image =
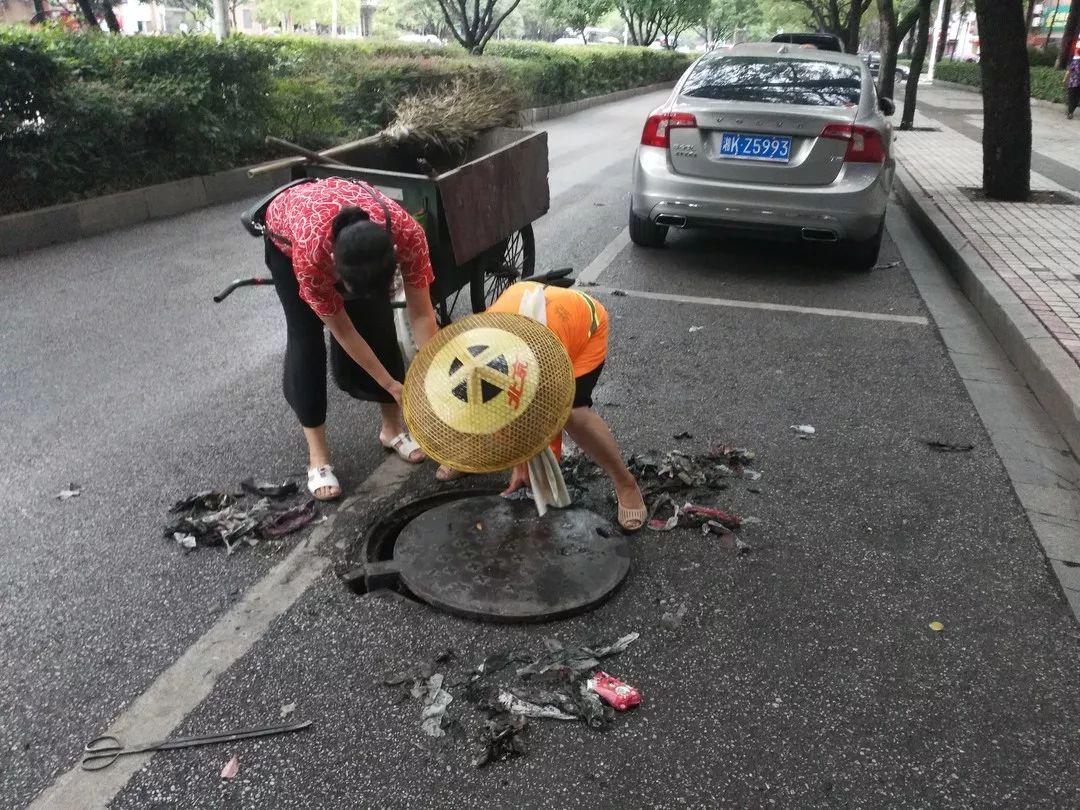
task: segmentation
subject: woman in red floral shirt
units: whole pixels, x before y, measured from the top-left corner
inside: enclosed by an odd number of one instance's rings
[[[324,326],[331,332],[330,366],[338,387],[355,398],[380,403],[382,419],[379,442],[411,463],[419,463],[426,458],[404,428],[399,405],[405,366],[398,345],[389,295],[395,269],[401,267],[407,311],[417,345],[423,345],[438,329],[428,290],[434,278],[424,229],[403,208],[368,185],[339,178],[330,178],[289,187],[271,202],[266,212],[266,259],[285,313],[287,332],[284,378],[284,395],[300,421],[309,448],[308,489],[321,501],[337,498],[342,490],[331,466],[325,431],[327,401]]]

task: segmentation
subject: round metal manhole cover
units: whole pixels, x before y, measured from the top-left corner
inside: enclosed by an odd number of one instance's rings
[[[436,607],[461,616],[492,621],[519,622],[552,620],[580,613],[601,603],[615,591],[629,572],[630,554],[627,542],[606,520],[584,509],[551,510],[541,519],[532,501],[509,501],[497,496],[454,501],[429,510],[405,526],[394,545],[394,559],[403,582],[415,596]]]

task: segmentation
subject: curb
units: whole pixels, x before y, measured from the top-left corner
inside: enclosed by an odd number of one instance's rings
[[[533,124],[565,116],[605,104],[619,101],[663,90],[668,90],[674,86],[674,81],[619,91],[612,93],[557,105],[523,110],[520,114],[522,125]]]
[[[249,165],[208,175],[193,177],[49,207],[0,216],[0,256],[8,256],[60,243],[65,243],[154,220],[178,215],[202,208],[267,193],[291,180],[291,169],[285,168],[253,178],[247,176]],[[673,82],[630,89],[562,104],[523,110],[519,113],[523,126],[561,117],[594,107],[670,88]]]
[[[1080,457],[1080,367],[970,243],[904,169],[898,164],[895,177],[897,195],[924,235],[942,258],[947,267],[1074,452]]]
[[[975,93],[981,93],[981,88],[971,85],[963,84],[940,80],[935,78],[932,86],[941,86],[948,89],[958,90]],[[1053,110],[1059,112],[1063,112],[1065,107],[1064,103],[1053,102],[1032,97],[1030,100],[1031,105]]]

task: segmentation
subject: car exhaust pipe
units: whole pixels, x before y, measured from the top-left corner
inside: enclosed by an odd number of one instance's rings
[[[836,232],[828,229],[803,228],[801,231],[801,236],[803,240],[817,242],[836,242],[838,239]]]
[[[674,227],[680,229],[685,229],[687,221],[685,216],[666,214],[662,214],[656,217],[656,223],[657,225]]]

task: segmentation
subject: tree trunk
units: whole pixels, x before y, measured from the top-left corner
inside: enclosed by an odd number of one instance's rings
[[[99,22],[95,14],[91,5],[90,0],[76,0],[77,3],[86,21],[92,28],[97,29],[99,28]]]
[[[919,16],[915,39],[914,51],[905,92],[904,108],[900,125],[900,130],[910,130],[913,124],[917,98],[917,89],[928,47],[931,0],[918,0],[918,6]]]
[[[115,14],[110,1],[106,0],[103,4],[103,15],[106,21],[107,26],[112,33],[121,33],[122,31],[119,21]]]
[[[894,91],[894,85],[898,46],[895,8],[892,0],[878,0],[881,40],[881,53],[878,80],[879,95],[884,98],[892,98]]]
[[[1039,0],[1028,0],[1026,19],[1025,33],[1030,33],[1033,24],[1035,7],[1038,1]]]
[[[844,33],[846,53],[858,53],[862,17],[869,4],[866,0],[851,0]]]
[[[1058,6],[1055,6],[1054,11],[1049,20],[1046,37],[1042,46],[1042,50],[1045,52],[1048,48],[1052,36],[1054,25],[1055,27],[1058,14]],[[1044,5],[1044,14],[1045,12],[1045,3]],[[1025,36],[1025,45],[1026,43],[1026,34]]]
[[[980,61],[982,74],[983,118],[983,188],[988,197],[1001,200],[1020,201],[1027,199],[1030,188],[1030,167],[1032,140],[1030,101],[1030,76],[1027,57],[1022,0],[976,0],[976,10],[980,40]]]
[[[935,60],[939,62],[943,59],[948,38],[952,13],[952,0],[945,0],[942,19],[935,23],[939,28],[939,33],[937,49]]]
[[[1072,0],[1064,31],[1057,66],[1060,70],[1067,68],[1074,52],[1078,31],[1080,27],[1080,0]]]

